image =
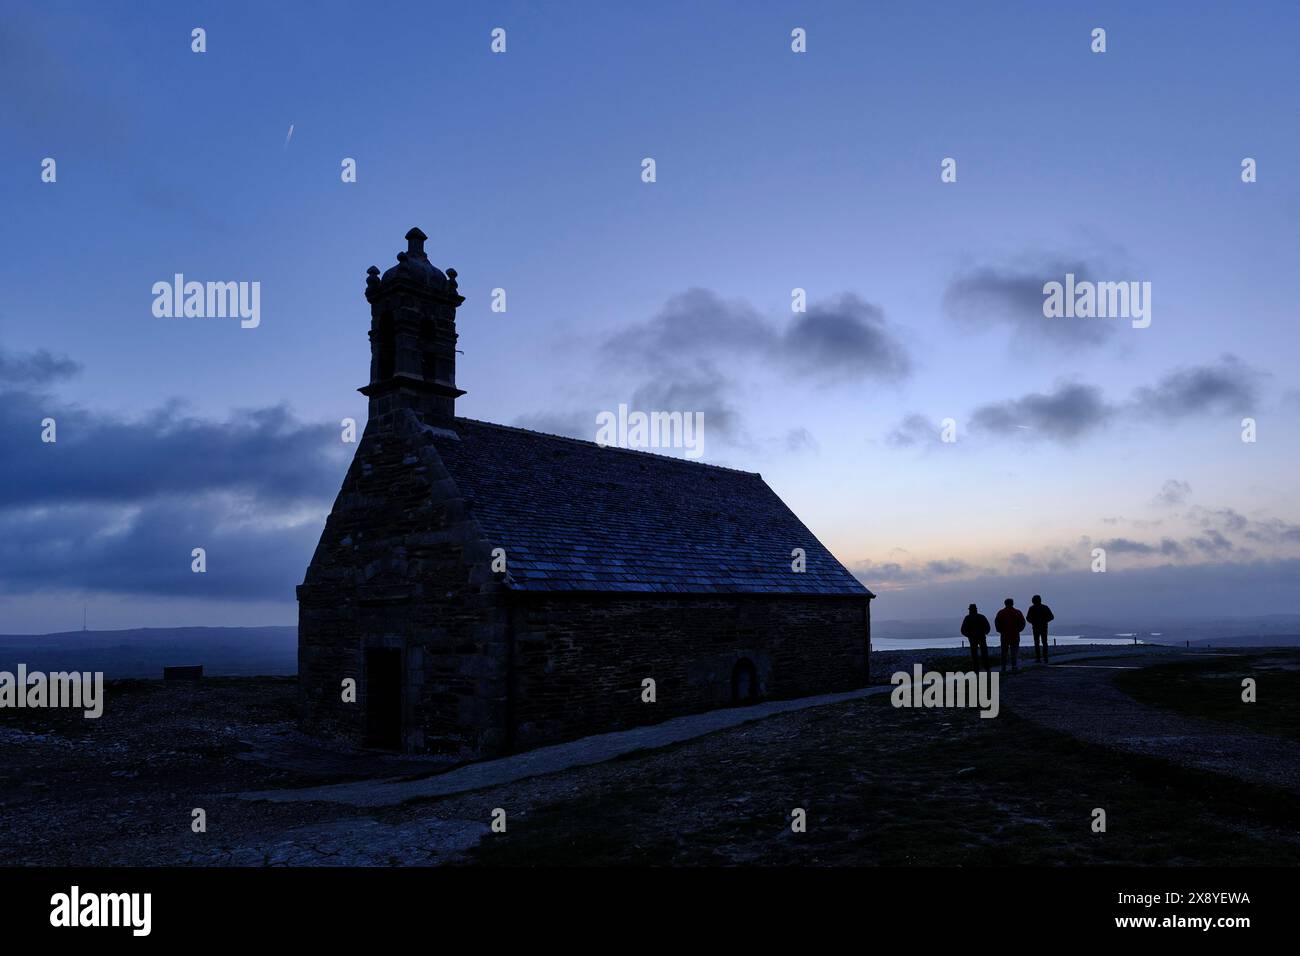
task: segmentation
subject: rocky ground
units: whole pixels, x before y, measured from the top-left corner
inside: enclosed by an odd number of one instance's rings
[[[1300,863],[1300,798],[1289,785],[1300,747],[1280,747],[1272,724],[1266,733],[1145,702],[1148,690],[1118,691],[1115,682],[1173,658],[1166,652],[1152,650],[1073,666],[1031,669],[1005,682],[1003,715],[992,721],[962,710],[895,710],[882,695],[786,713],[650,751],[476,790],[386,807],[239,799],[251,791],[305,788],[349,780],[430,774],[445,769],[435,761],[322,749],[293,730],[295,683],[286,679],[216,679],[192,686],[128,680],[110,685],[106,714],[96,722],[51,711],[0,711],[0,863],[53,865],[536,864],[893,864]],[[1300,659],[1293,651],[1221,659],[1215,672],[1275,674]],[[876,654],[872,672],[882,679],[921,656],[928,667],[944,666],[953,651]],[[1176,740],[1181,726],[1204,745],[1207,732],[1236,760],[1189,760]],[[807,811],[807,832],[792,833],[789,820],[796,807]],[[1159,733],[1133,734],[1127,723],[1144,715]],[[1093,810],[1106,809],[1107,833],[1092,832]],[[195,807],[206,811],[207,833],[190,828]],[[506,833],[491,832],[496,809],[505,811]],[[1194,702],[1209,684],[1192,682],[1183,696]]]

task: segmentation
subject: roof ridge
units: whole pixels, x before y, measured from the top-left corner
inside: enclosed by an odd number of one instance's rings
[[[647,456],[658,461],[675,463],[692,467],[703,467],[762,479],[761,473],[710,463],[661,454],[648,450],[625,448],[614,445],[601,445],[597,442],[531,429],[456,416],[455,421],[533,435],[581,444],[599,449],[633,455]]]

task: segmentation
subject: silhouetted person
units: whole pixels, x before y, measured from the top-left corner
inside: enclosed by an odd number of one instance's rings
[[[1043,604],[1039,595],[1034,595],[1031,600],[1031,605],[1025,616],[1032,630],[1035,646],[1035,661],[1040,660],[1040,643],[1041,645],[1041,662],[1048,663],[1048,623],[1054,619],[1054,615],[1049,606]]]
[[[969,640],[972,659],[974,669],[978,671],[981,667],[981,663],[976,651],[982,655],[982,667],[985,671],[990,670],[987,643],[987,637],[991,630],[991,626],[987,618],[978,612],[977,606],[972,603],[969,607],[969,612],[963,620],[960,629],[961,634]]]
[[[1025,616],[1015,607],[1012,597],[1004,600],[1004,607],[995,615],[994,626],[1000,635],[1002,671],[1007,672],[1008,652],[1009,650],[1012,672],[1018,672],[1017,659],[1020,635],[1026,626]]]

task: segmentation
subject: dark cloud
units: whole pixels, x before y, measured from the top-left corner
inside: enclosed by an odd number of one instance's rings
[[[1129,421],[1154,413],[1168,421],[1208,414],[1246,412],[1256,403],[1260,373],[1227,354],[1215,364],[1178,369],[1162,377],[1155,386],[1136,389],[1125,402],[1108,403],[1098,387],[1077,383],[1059,384],[1052,393],[1036,393],[979,407],[971,414],[972,429],[995,435],[1020,435],[1028,440],[1043,439],[1069,442],[1101,427],[1120,416]]]
[[[1235,550],[1236,546],[1219,531],[1215,529],[1211,529],[1199,536],[1191,539],[1191,545],[1206,555],[1213,557],[1218,557]]]
[[[870,561],[862,561],[853,565],[850,570],[862,582],[875,582],[875,586],[890,582],[912,582],[920,580],[922,574],[916,569],[908,569],[898,562],[890,562],[878,563]],[[874,586],[868,583],[868,587]]]
[[[690,368],[673,370],[664,376],[655,378],[640,386],[632,395],[630,407],[641,410],[703,412],[705,442],[716,440],[732,445],[743,445],[749,442],[743,430],[739,413],[729,399],[732,389],[732,384],[710,364],[702,362]]]
[[[851,572],[869,587],[896,585],[922,584],[936,579],[967,575],[978,570],[967,562],[956,558],[930,560],[926,562],[905,564],[894,561],[878,563],[868,560],[858,562],[850,568]]]
[[[1195,507],[1189,513],[1189,517],[1200,526],[1204,528],[1212,528],[1237,533],[1245,531],[1251,523],[1248,518],[1231,508],[1221,508],[1213,509],[1201,507]]]
[[[1178,369],[1162,377],[1154,387],[1142,387],[1133,394],[1132,403],[1136,410],[1155,413],[1172,420],[1199,414],[1248,412],[1257,405],[1260,374],[1232,355],[1223,355],[1216,364]]]
[[[626,364],[629,359],[648,360],[652,362],[690,360],[700,357],[710,358],[731,353],[764,353],[773,350],[780,339],[777,331],[755,310],[743,300],[725,300],[708,289],[692,288],[669,299],[658,313],[647,321],[612,333],[600,347],[605,357],[619,364]]]
[[[910,376],[912,364],[905,350],[888,327],[882,309],[851,294],[846,294],[828,302],[813,305],[784,331],[776,353],[798,374],[810,377],[816,382],[852,381],[867,378],[888,382],[900,381]]]
[[[1099,388],[1081,384],[1063,384],[1050,394],[1033,393],[1018,399],[985,405],[978,408],[971,415],[972,430],[997,435],[1022,435],[1028,439],[1074,440],[1102,426],[1115,414],[1116,409],[1105,401]]]
[[[0,590],[21,592],[59,588],[228,599],[292,599],[355,446],[342,443],[340,426],[299,423],[284,406],[240,411],[223,422],[197,418],[177,404],[131,420],[69,405],[49,394],[14,386],[0,395],[0,473],[5,474],[5,494],[0,500]],[[38,354],[5,361],[30,383],[65,375],[75,364]],[[189,566],[194,547],[207,550],[208,573],[194,574]],[[56,420],[57,442],[41,441],[42,418]]]
[[[1101,541],[1098,545],[1109,553],[1126,554],[1152,554],[1156,550],[1153,546],[1121,537]]]
[[[621,365],[652,366],[691,364],[700,360],[733,360],[739,356],[752,357],[818,385],[861,380],[899,381],[911,375],[912,362],[879,307],[849,293],[815,304],[782,325],[773,325],[743,300],[725,300],[709,290],[694,288],[670,299],[651,320],[614,333],[599,347],[605,360]]]
[[[1156,503],[1165,506],[1174,507],[1184,504],[1191,490],[1190,483],[1174,479],[1167,479],[1154,499]]]
[[[1300,543],[1300,526],[1276,517],[1250,518],[1231,508],[1208,508],[1196,506],[1179,517],[1198,530],[1180,540],[1165,536],[1156,544],[1120,536],[1098,542],[1100,546],[1115,554],[1127,554],[1141,557],[1158,556],[1183,561],[1213,559],[1252,560],[1257,556],[1253,546],[1262,546],[1276,556],[1291,554]],[[1159,525],[1164,522],[1133,522],[1135,526]]]
[[[1186,550],[1183,545],[1171,538],[1164,538],[1157,544],[1150,544],[1121,537],[1101,541],[1098,545],[1109,553],[1114,554],[1157,555],[1180,558],[1186,556]]]
[[[61,403],[49,396],[26,391],[8,391],[0,399],[0,470],[6,474],[5,507],[87,501],[126,502],[168,495],[186,495],[209,491],[240,491],[270,502],[333,498],[351,447],[342,443],[340,427],[299,423],[284,406],[241,411],[223,423],[191,417],[178,405],[161,409],[137,420],[121,419]],[[41,442],[41,421],[47,417],[55,419],[57,442]]]
[[[81,365],[66,357],[57,357],[45,350],[41,350],[19,356],[0,349],[0,385],[42,385],[57,380],[73,376],[81,371]]]
[[[894,447],[907,447],[934,442],[940,442],[940,429],[937,423],[919,413],[910,413],[886,436],[886,443]]]
[[[220,495],[176,496],[125,507],[97,505],[49,506],[34,510],[0,510],[0,589],[12,593],[28,593],[54,589],[242,601],[259,600],[291,601],[318,540],[329,502],[322,502],[312,519],[285,525],[285,515],[273,516],[244,500]],[[193,548],[206,550],[207,573],[195,573],[191,568]]]
[[[1244,531],[1244,536],[1253,541],[1273,546],[1286,546],[1300,544],[1300,526],[1277,518],[1270,518],[1252,522],[1248,530]]]
[[[783,436],[752,436],[746,428],[735,398],[738,386],[732,376],[719,373],[718,368],[739,369],[745,360],[799,380],[800,385],[823,386],[866,379],[895,383],[911,374],[912,362],[878,307],[849,293],[815,304],[783,323],[772,322],[743,300],[726,300],[708,289],[692,288],[671,298],[652,318],[611,333],[596,348],[606,372],[605,381],[627,382],[626,391],[605,399],[605,405],[627,403],[632,410],[704,412],[706,445],[794,452],[817,447],[806,429],[795,428]],[[605,409],[595,407],[541,411],[514,419],[518,426],[591,440],[595,434],[595,415]]]
[[[710,363],[701,361],[690,366],[668,367],[661,374],[641,384],[620,401],[576,410],[541,412],[518,417],[512,421],[515,426],[594,442],[597,432],[597,415],[603,412],[615,412],[617,403],[627,404],[630,411],[677,411],[691,414],[699,412],[704,414],[704,446],[707,452],[711,443],[733,447],[747,447],[752,442],[731,399],[734,385]]]
[[[957,559],[928,561],[925,565],[925,570],[934,576],[950,576],[964,573],[971,570],[972,566],[967,562]]]
[[[1008,267],[980,266],[958,275],[950,281],[943,295],[943,306],[950,318],[963,325],[978,328],[1005,326],[1011,329],[1016,343],[1025,337],[1037,343],[1050,343],[1063,348],[1100,345],[1108,341],[1114,331],[1115,323],[1096,319],[1050,319],[1044,316],[1044,285],[1051,281],[1063,281],[1066,273],[1073,273],[1078,281],[1094,281],[1101,269],[1089,262],[1038,257],[1032,264]]]

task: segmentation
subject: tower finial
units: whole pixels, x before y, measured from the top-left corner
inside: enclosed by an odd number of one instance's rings
[[[397,264],[381,274],[375,265],[366,270],[365,297],[371,308],[370,342],[371,346],[370,382],[359,390],[370,399],[369,414],[373,420],[401,408],[409,409],[428,423],[449,427],[455,416],[454,401],[465,392],[455,386],[456,347],[456,310],[465,300],[457,291],[455,270],[448,275],[430,263],[424,247],[428,236],[418,227],[411,228],[405,235],[409,247],[397,254]]]
[[[424,243],[428,238],[418,227],[414,227],[406,233],[405,237],[408,241],[407,255],[419,258],[427,258],[424,249]]]

